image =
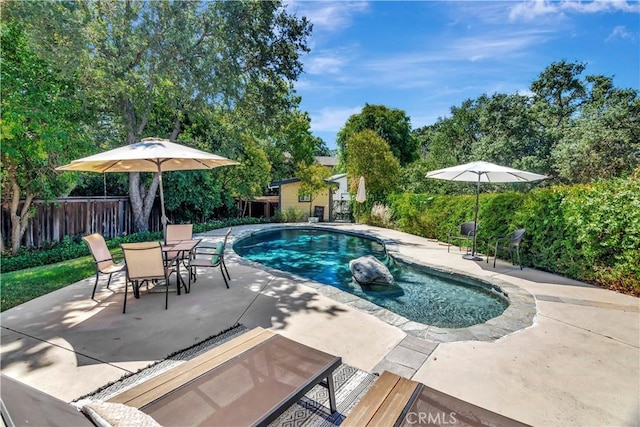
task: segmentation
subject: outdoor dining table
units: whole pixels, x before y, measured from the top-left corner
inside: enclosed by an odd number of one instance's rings
[[[202,239],[193,239],[189,240],[169,241],[161,245],[162,251],[167,265],[176,264],[177,282],[177,294],[181,295],[181,287],[185,287],[185,293],[189,293],[190,291],[189,287],[182,277],[180,270],[180,265],[182,260],[191,253],[196,246],[200,243]],[[169,253],[176,253],[169,260],[168,256]]]

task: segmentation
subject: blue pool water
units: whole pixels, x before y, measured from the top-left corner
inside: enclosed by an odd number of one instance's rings
[[[396,262],[386,254],[384,246],[376,240],[344,233],[312,229],[293,228],[289,229],[275,229],[256,233],[234,243],[234,250],[242,257],[269,267],[301,276],[341,289],[416,322],[442,327],[453,328],[465,327],[484,322],[503,313],[508,304],[506,300],[481,284],[426,270],[420,270]],[[372,254],[386,265],[394,277],[396,286],[389,288],[364,288],[353,280],[349,267],[349,260]]]

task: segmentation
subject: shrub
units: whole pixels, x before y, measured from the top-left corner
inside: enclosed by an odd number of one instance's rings
[[[373,225],[379,226],[388,227],[392,226],[392,213],[390,209],[385,205],[375,201],[372,207],[370,219]]]
[[[308,220],[308,213],[298,208],[291,207],[284,210],[278,210],[274,216],[274,221],[279,223],[296,222],[302,222]]]

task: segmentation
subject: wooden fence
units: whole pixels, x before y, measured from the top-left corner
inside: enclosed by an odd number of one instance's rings
[[[59,242],[66,236],[79,236],[98,232],[104,235],[107,239],[134,232],[133,221],[129,198],[125,196],[117,197],[70,197],[60,198],[53,202],[41,200],[35,200],[31,207],[36,210],[29,220],[28,226],[22,241],[22,246],[31,247],[39,247],[48,242]],[[1,226],[3,243],[5,247],[9,247],[11,235],[11,224],[9,210],[4,202],[2,208]],[[161,231],[160,211],[157,201],[150,216],[149,225],[149,231]]]

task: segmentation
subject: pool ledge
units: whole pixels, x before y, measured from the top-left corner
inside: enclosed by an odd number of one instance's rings
[[[319,294],[371,315],[413,336],[439,343],[462,341],[494,341],[533,325],[537,311],[535,298],[527,290],[494,277],[489,282],[486,277],[479,277],[464,271],[419,261],[402,254],[399,250],[397,241],[392,239],[382,239],[378,236],[363,230],[337,230],[332,228],[313,225],[295,225],[285,226],[271,226],[269,229],[284,228],[326,229],[336,232],[361,236],[378,241],[385,245],[388,254],[396,260],[417,268],[428,268],[438,272],[472,279],[483,283],[491,287],[497,287],[509,299],[509,305],[502,314],[483,323],[464,328],[442,328],[413,321],[335,287],[319,283],[290,273],[275,269],[244,259],[233,251],[238,260],[268,271],[275,275],[292,279],[316,290]],[[266,229],[262,228],[245,231],[235,236],[234,241]]]

